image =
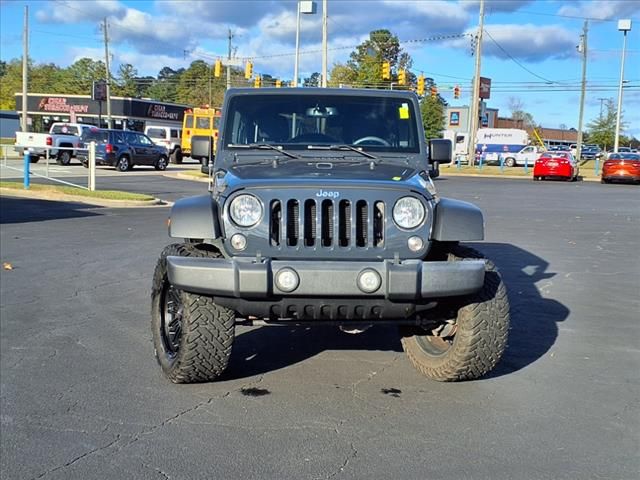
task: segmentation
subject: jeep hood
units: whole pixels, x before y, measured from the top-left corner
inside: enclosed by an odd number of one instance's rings
[[[325,161],[300,159],[300,160],[285,161],[275,166],[268,164],[238,164],[231,167],[228,171],[241,182],[262,182],[290,184],[299,181],[319,180],[324,182],[341,181],[404,182],[419,173],[413,166],[405,164],[382,162],[378,164],[372,164],[369,160],[361,161]]]

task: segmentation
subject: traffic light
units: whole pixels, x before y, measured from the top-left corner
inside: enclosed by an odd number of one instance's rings
[[[391,77],[390,62],[385,61],[382,65],[382,79],[385,80],[389,80]]]
[[[252,62],[248,61],[247,62],[245,66],[245,77],[246,79],[250,79],[253,75],[253,66]]]
[[[401,85],[405,85],[406,83],[406,70],[404,69],[400,69],[398,72],[398,84]]]
[[[221,75],[222,67],[222,63],[220,59],[219,59],[215,61],[214,68],[214,76],[216,77],[220,77]]]
[[[438,90],[436,86],[432,86],[430,90],[430,93],[432,98],[436,98],[438,94]]]
[[[261,77],[258,75],[257,75],[254,81],[254,88],[260,88],[261,86]]]
[[[417,93],[419,96],[423,96],[425,92],[425,79],[424,75],[420,75],[418,78],[417,83]]]
[[[281,88],[282,86],[282,81],[279,79],[278,78],[275,82],[275,87],[277,88]]]
[[[454,97],[455,99],[459,99],[460,97],[460,88],[457,84],[454,88]]]

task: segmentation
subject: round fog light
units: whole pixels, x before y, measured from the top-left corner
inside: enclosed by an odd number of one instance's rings
[[[411,236],[408,240],[408,247],[412,252],[416,252],[420,251],[423,247],[424,246],[424,242],[421,237],[415,236]]]
[[[365,269],[358,274],[357,280],[357,284],[359,289],[365,293],[372,293],[376,291],[380,288],[381,284],[381,277],[379,273],[375,270],[371,269]]]
[[[275,283],[278,289],[284,292],[288,293],[294,291],[298,287],[299,283],[299,278],[297,273],[293,269],[287,268],[283,268],[276,273],[275,278]]]
[[[245,249],[247,244],[247,240],[245,236],[241,234],[234,234],[231,238],[231,245],[235,250],[240,251],[244,250]]]

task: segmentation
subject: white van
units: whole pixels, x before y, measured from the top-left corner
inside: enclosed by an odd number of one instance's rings
[[[182,163],[181,138],[181,129],[173,127],[156,125],[146,125],[144,133],[154,141],[155,143],[166,147],[170,155],[171,162],[178,164]]]

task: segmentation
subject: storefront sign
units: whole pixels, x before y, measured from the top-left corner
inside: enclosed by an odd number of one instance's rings
[[[59,97],[43,97],[38,104],[38,111],[65,113],[69,113],[73,112],[78,113],[88,113],[89,109],[89,104],[71,104],[67,103],[67,98]]]
[[[150,104],[147,111],[147,116],[151,118],[179,121],[180,113],[177,111],[168,111],[165,105],[155,104]]]

